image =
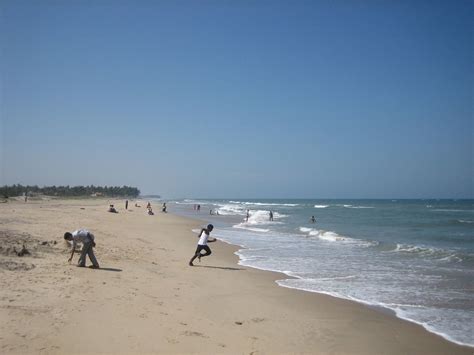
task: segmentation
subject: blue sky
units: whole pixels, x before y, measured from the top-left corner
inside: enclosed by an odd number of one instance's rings
[[[463,1],[181,1],[5,1],[1,2],[1,167],[0,184],[76,185],[81,184],[138,186],[144,193],[156,193],[168,197],[382,198],[474,198],[473,101],[473,1]]]

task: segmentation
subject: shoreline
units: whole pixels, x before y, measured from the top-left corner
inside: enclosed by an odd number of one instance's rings
[[[236,264],[265,272],[270,272],[282,275],[282,277],[275,279],[275,284],[280,287],[306,292],[312,294],[328,296],[336,299],[354,303],[359,305],[393,317],[399,320],[420,326],[429,333],[440,337],[443,339],[459,346],[466,347],[474,349],[474,344],[463,343],[454,339],[447,334],[440,332],[424,323],[411,318],[400,315],[397,311],[382,304],[375,304],[358,299],[352,299],[332,294],[328,292],[320,291],[288,286],[281,284],[277,281],[282,281],[286,279],[299,279],[301,278],[282,271],[277,271],[245,264],[244,260],[239,256],[239,251],[249,249],[245,246],[231,243],[231,242],[217,238],[222,242],[237,248],[234,253],[237,257]],[[170,212],[174,215],[204,223],[204,222],[189,214],[183,214],[181,210],[181,214]]]
[[[464,347],[470,348],[474,350],[474,345],[467,344],[456,341],[447,335],[429,328],[428,326],[421,322],[412,319],[399,316],[395,310],[381,305],[377,305],[366,302],[362,300],[358,300],[339,297],[329,293],[321,292],[283,285],[277,283],[283,278],[275,278],[275,284],[279,287],[281,287],[296,291],[305,292],[312,294],[324,296],[356,304],[363,307],[373,310],[382,314],[387,315],[396,319],[410,323],[421,327],[429,333],[439,337],[451,343]],[[248,267],[264,272],[268,272],[282,275],[286,279],[299,279],[298,277],[281,272],[242,264],[240,258],[238,257],[237,265]],[[220,240],[220,241],[237,248],[237,252],[242,249],[247,249],[247,248]]]
[[[429,333],[458,346],[470,348],[474,350],[474,345],[459,342],[453,339],[448,335],[429,328],[429,326],[423,323],[410,318],[401,316],[394,310],[383,305],[378,305],[369,303],[362,300],[351,299],[337,296],[329,293],[321,292],[282,285],[278,282],[285,279],[298,279],[300,278],[286,273],[244,264],[241,259],[239,253],[240,250],[249,249],[246,247],[223,240],[216,236],[219,241],[235,248],[233,253],[236,258],[236,265],[248,267],[264,272],[267,272],[275,274],[275,278],[274,282],[277,286],[301,292],[305,292],[311,294],[319,295],[356,304],[363,307],[370,309],[398,320],[419,326]],[[178,213],[168,212],[171,214],[182,218],[194,220],[199,223],[205,224],[209,223],[189,215],[182,215]],[[281,277],[277,277],[276,275],[281,275]]]
[[[242,246],[233,244],[229,242],[220,240],[222,242],[236,249],[234,254],[237,258],[237,265],[248,267],[264,272],[274,274],[274,282],[276,286],[299,292],[302,292],[315,295],[317,296],[328,297],[332,299],[351,303],[374,311],[397,320],[421,327],[425,331],[432,335],[438,337],[455,345],[472,349],[474,350],[474,346],[457,342],[451,339],[447,335],[428,329],[423,323],[407,318],[400,317],[394,310],[386,307],[372,304],[359,300],[353,300],[341,297],[338,297],[329,293],[320,292],[282,285],[277,282],[283,279],[298,279],[298,277],[287,274],[286,273],[242,264],[240,258],[237,253],[241,250],[246,248]],[[276,275],[282,275],[280,277]]]
[[[82,353],[86,352],[107,353],[326,353],[388,354],[409,353],[448,353],[471,354],[472,348],[458,345],[426,330],[421,326],[354,302],[327,295],[279,286],[275,281],[288,277],[284,274],[239,265],[238,246],[220,241],[211,244],[212,255],[191,267],[186,264],[198,243],[192,230],[202,225],[202,220],[168,214],[144,215],[145,208],[124,211],[118,199],[119,214],[106,213],[106,201],[55,200],[34,202],[25,204],[18,202],[0,205],[0,219],[2,230],[21,238],[28,238],[27,247],[32,248],[32,256],[21,258],[21,264],[35,263],[35,267],[29,270],[1,269],[0,318],[0,349],[9,353]],[[96,254],[103,269],[96,271],[67,265],[68,250],[58,242],[65,230],[86,227],[95,233],[98,244]],[[0,254],[0,261],[20,263],[19,258]],[[59,243],[41,251],[43,243],[54,239]],[[72,341],[79,329],[86,343]]]
[[[406,321],[420,326],[430,333],[440,337],[454,344],[461,346],[469,347],[474,349],[474,341],[470,342],[464,342],[457,340],[449,335],[450,334],[439,330],[432,326],[407,315],[382,303],[381,304],[371,303],[362,299],[346,297],[328,292],[313,290],[315,289],[306,289],[302,287],[285,285],[284,282],[287,279],[300,279],[304,280],[304,278],[294,275],[290,272],[281,271],[263,267],[259,267],[246,262],[239,251],[244,250],[252,250],[252,248],[236,243],[233,244],[232,241],[221,239],[222,242],[239,247],[235,254],[238,256],[238,264],[241,265],[263,271],[280,273],[285,276],[279,280],[275,280],[275,282],[278,286],[320,295],[326,295],[334,298],[356,303],[365,307],[367,307],[392,316],[400,320]],[[174,213],[179,216],[193,219],[197,219],[197,217],[186,211],[180,208]],[[228,220],[221,223],[221,227],[232,229],[237,221],[234,217],[234,220]],[[218,219],[225,219],[228,215],[224,215]],[[217,222],[213,214],[211,218]],[[245,231],[252,230],[251,228],[244,229]],[[176,207],[181,207],[181,204],[177,204]]]

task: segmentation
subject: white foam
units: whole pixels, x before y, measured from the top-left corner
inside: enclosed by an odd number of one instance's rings
[[[347,208],[358,209],[372,209],[375,207],[367,206],[355,206],[349,205],[345,205],[343,206]]]
[[[395,249],[392,251],[394,252],[411,253],[423,255],[432,255],[435,253],[440,251],[439,249],[427,247],[413,245],[403,244],[397,244]]]
[[[270,221],[270,218],[269,211],[261,210],[253,210],[249,212],[249,217],[246,221],[239,224],[240,226],[244,226],[244,227],[248,226],[261,225],[278,224],[282,224],[282,222],[280,221],[274,221],[276,220],[284,218],[288,216],[277,212],[273,212],[273,221]]]
[[[340,242],[349,241],[350,239],[351,238],[346,238],[341,236],[334,232],[328,231],[313,231],[308,234],[312,236],[317,236],[319,239],[331,242]]]
[[[345,208],[358,209],[371,209],[376,207],[368,206],[356,206],[348,204],[343,204],[345,205],[335,205],[337,206],[341,206]]]
[[[217,209],[221,215],[231,215],[246,216],[248,206],[245,206],[233,204],[221,204]],[[249,224],[262,224],[263,220],[269,221],[269,210],[251,210],[250,213]],[[288,216],[284,215],[284,214],[273,211],[273,219],[280,219]],[[259,220],[260,222],[256,221]]]
[[[269,203],[255,202],[251,202],[233,201],[228,201],[231,203],[244,205],[249,206],[247,205],[262,206],[279,206],[294,207],[299,206],[299,204],[281,203],[283,204],[275,203]]]
[[[221,215],[244,215],[246,214],[245,209],[241,206],[236,205],[232,204],[224,204],[219,206],[217,210]]]
[[[453,209],[434,209],[431,211],[442,212],[474,212],[474,210],[469,210]]]
[[[389,252],[396,252],[415,255],[417,256],[429,258],[440,261],[449,262],[455,261],[458,262],[463,262],[463,255],[455,252],[457,251],[424,246],[420,246],[404,244],[397,244],[395,248]]]
[[[372,246],[378,243],[373,242],[356,239],[340,235],[335,232],[315,229],[317,228],[300,227],[299,230],[304,233],[311,237],[315,237],[323,241],[334,243],[335,242],[347,244],[351,244],[361,246]]]
[[[176,204],[188,205],[199,204],[206,204],[206,202],[205,201],[201,201],[189,199],[186,199],[182,201],[175,201]]]
[[[330,206],[327,205],[314,205],[314,208],[326,208]]]
[[[242,224],[237,224],[239,225],[234,225],[233,228],[243,229],[256,232],[261,232],[265,233],[269,232],[269,229],[258,228],[252,227],[248,227]]]
[[[317,237],[322,240],[333,242],[346,240],[347,239],[343,237],[334,232],[328,231],[318,230],[314,228],[300,227],[299,230],[304,233],[308,234],[310,236]]]

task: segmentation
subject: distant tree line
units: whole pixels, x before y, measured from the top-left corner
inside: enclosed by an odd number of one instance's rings
[[[9,186],[5,185],[0,188],[0,195],[5,197],[14,196],[20,196],[26,193],[31,194],[41,194],[51,196],[95,196],[118,197],[137,197],[141,194],[139,188],[128,186],[96,186],[92,185],[86,186],[50,186],[38,187],[37,185],[29,186],[31,185],[24,186],[19,184]]]

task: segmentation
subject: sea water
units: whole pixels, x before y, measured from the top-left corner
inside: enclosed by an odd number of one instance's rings
[[[474,200],[244,200],[240,199],[218,200],[168,200],[168,207],[171,212],[203,219],[217,227],[213,235],[222,240],[243,247],[238,252],[241,265],[284,273],[292,277],[276,281],[280,286],[316,292],[393,310],[397,316],[423,325],[426,329],[459,344],[474,346]],[[273,221],[268,217],[271,210],[273,214]],[[194,208],[199,204],[201,208],[199,212]],[[315,224],[310,221],[313,215],[316,220]]]

